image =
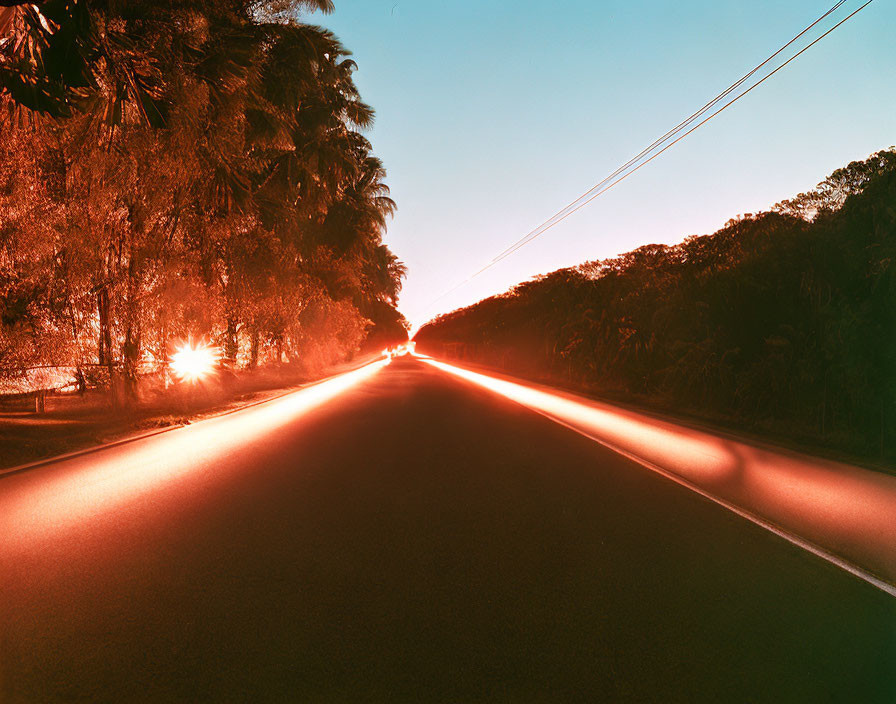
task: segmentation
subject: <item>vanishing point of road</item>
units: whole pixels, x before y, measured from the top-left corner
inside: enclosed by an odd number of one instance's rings
[[[108,701],[485,702],[645,701],[896,702],[896,599],[740,516],[543,416],[412,358],[400,358],[305,406],[287,399],[156,436],[0,478],[0,702]]]

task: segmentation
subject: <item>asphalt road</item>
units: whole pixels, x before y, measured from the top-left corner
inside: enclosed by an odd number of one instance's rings
[[[896,599],[690,491],[529,410],[405,357],[314,408],[271,422],[256,409],[56,465],[0,478],[0,702],[106,701],[473,702],[645,701],[896,702]]]

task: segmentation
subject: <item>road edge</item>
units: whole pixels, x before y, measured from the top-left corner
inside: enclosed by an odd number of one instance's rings
[[[379,360],[370,359],[363,363],[319,379],[292,387],[278,394],[262,399],[253,401],[206,415],[194,421],[169,426],[125,437],[105,443],[94,445],[62,454],[52,456],[0,470],[0,480],[12,475],[42,468],[75,458],[96,453],[185,428],[216,419],[281,399],[290,395],[326,382],[343,375],[363,368]]]
[[[884,578],[827,548],[821,546],[776,523],[730,501],[708,491],[676,472],[664,468],[627,450],[587,432],[546,411],[531,406],[509,396],[502,397],[576,433],[678,485],[695,493],[736,515],[806,551],[878,589],[892,597],[896,597],[896,584]],[[570,391],[536,383],[535,386],[546,392],[553,392],[577,398],[586,403],[593,400]],[[497,373],[494,377],[514,384],[533,385],[528,380]],[[484,373],[448,362],[441,363],[477,374]],[[423,354],[415,356],[422,361],[441,361]],[[604,404],[612,406],[608,401],[597,401]],[[784,451],[788,454],[801,454],[791,451]],[[674,421],[663,419],[674,425]],[[705,429],[700,432],[712,433]],[[619,410],[632,410],[623,408]]]

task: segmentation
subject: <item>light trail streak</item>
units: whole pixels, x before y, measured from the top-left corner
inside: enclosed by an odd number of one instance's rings
[[[381,370],[389,361],[381,360],[266,402],[129,443],[98,449],[50,465],[0,478],[0,538],[14,535],[24,544],[28,535],[38,536],[114,512],[164,486],[183,481],[202,483],[202,475],[228,471],[228,456],[245,449],[262,451],[265,437],[333,399]],[[15,486],[24,483],[28,488],[23,500],[18,500]]]
[[[505,397],[543,415],[676,482],[847,571],[896,597],[896,478],[860,468],[782,451],[773,451],[573,395],[542,389],[465,369],[421,356],[420,360],[454,376]]]

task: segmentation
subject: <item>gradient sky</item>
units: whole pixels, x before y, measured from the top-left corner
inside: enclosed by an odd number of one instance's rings
[[[410,269],[399,307],[413,324],[504,290],[539,273],[628,251],[646,243],[676,243],[688,235],[710,233],[738,214],[760,210],[812,186],[837,167],[896,143],[896,43],[896,3],[878,0],[763,85],[642,170],[533,243],[430,308],[431,302],[638,152],[768,56],[835,3],[831,0],[679,0],[673,3],[656,0],[554,0],[337,0],[334,14],[308,18],[333,30],[353,52],[360,68],[355,77],[364,99],[377,110],[377,122],[368,135],[385,165],[398,210],[385,240]],[[836,15],[843,17],[862,3],[850,0]]]

